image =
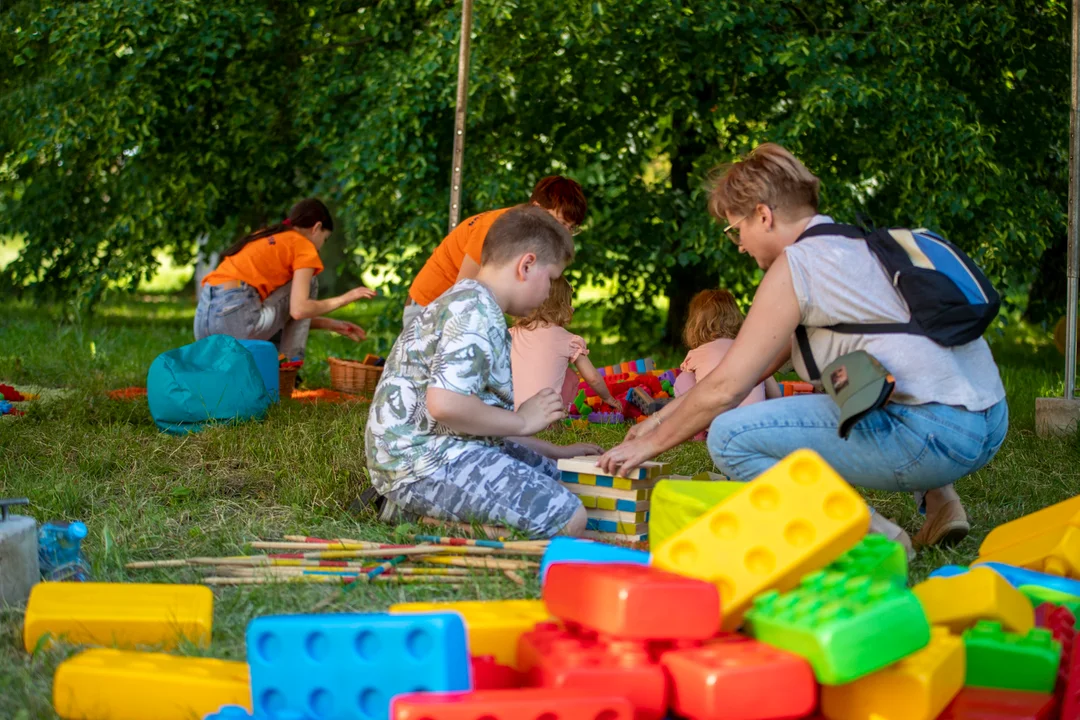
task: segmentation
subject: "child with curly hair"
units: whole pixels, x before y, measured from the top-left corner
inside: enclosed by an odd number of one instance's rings
[[[684,331],[684,342],[690,350],[680,367],[682,371],[676,380],[674,387],[676,397],[685,394],[714,369],[718,366],[733,343],[743,322],[744,318],[731,292],[721,289],[701,291],[692,298]],[[771,377],[757,385],[739,406],[745,406],[771,398],[782,397],[782,392],[776,380]]]
[[[621,412],[622,406],[611,394],[602,377],[588,358],[588,349],[584,339],[566,329],[573,317],[573,288],[564,276],[552,281],[549,296],[543,304],[527,316],[519,319],[510,330],[512,340],[511,357],[515,407],[519,406],[544,388],[550,388],[561,395],[564,407],[575,399],[580,381],[578,373],[600,397],[602,401]]]

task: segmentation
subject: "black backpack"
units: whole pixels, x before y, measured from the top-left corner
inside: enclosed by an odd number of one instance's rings
[[[912,317],[908,323],[842,323],[826,327],[834,332],[860,334],[901,333],[925,336],[944,347],[960,346],[979,338],[998,314],[1001,302],[999,295],[985,275],[963,251],[939,235],[925,229],[865,229],[851,225],[826,223],[809,227],[796,241],[823,235],[835,235],[864,240],[897,291],[908,305]],[[805,326],[800,325],[795,333],[810,379],[817,380],[821,376],[812,355]]]

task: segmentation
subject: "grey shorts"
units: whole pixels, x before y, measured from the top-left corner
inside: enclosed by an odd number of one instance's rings
[[[488,448],[470,451],[432,476],[423,478],[386,495],[389,500],[407,512],[458,522],[477,522],[514,528],[530,536],[551,537],[563,529],[578,508],[582,507],[580,500],[558,482],[560,475],[555,462],[515,443],[505,442],[503,448]]]

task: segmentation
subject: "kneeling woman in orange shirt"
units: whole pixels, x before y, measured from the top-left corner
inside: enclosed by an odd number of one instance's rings
[[[364,330],[352,322],[320,317],[357,300],[375,297],[374,290],[359,287],[333,298],[317,300],[317,275],[324,268],[318,253],[333,230],[333,220],[326,206],[319,199],[309,198],[294,204],[286,220],[250,234],[226,250],[219,267],[204,278],[194,321],[195,340],[214,334],[225,334],[240,339],[273,340],[282,354],[291,359],[303,358],[310,328],[331,330],[356,341],[366,339]]]

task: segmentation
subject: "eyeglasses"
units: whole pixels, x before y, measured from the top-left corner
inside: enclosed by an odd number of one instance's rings
[[[726,236],[737,246],[741,246],[741,239],[739,229],[736,227],[750,215],[744,215],[734,222],[725,227],[723,231]]]
[[[582,226],[577,225],[573,225],[563,222],[564,226],[572,236],[576,236],[580,234],[583,230]]]

